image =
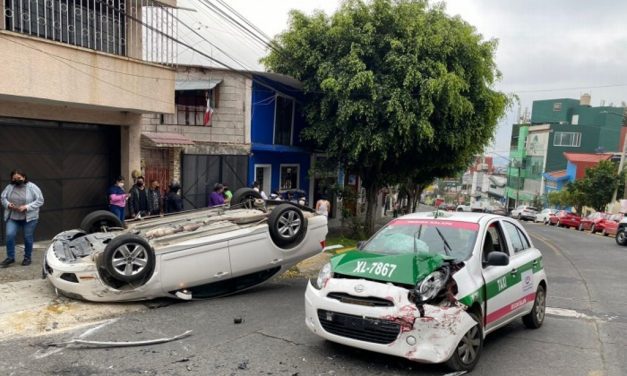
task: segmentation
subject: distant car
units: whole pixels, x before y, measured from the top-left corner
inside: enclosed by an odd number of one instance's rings
[[[536,214],[534,221],[535,222],[540,222],[546,224],[544,225],[549,224],[549,218],[557,213],[557,209],[548,208],[544,209],[540,212],[541,213]]]
[[[455,211],[456,209],[455,205],[451,204],[442,203],[438,208],[439,210],[450,211]]]
[[[610,214],[602,212],[595,212],[581,219],[580,225],[578,227],[579,231],[589,230],[593,233],[603,230],[605,226],[605,222],[610,218]]]
[[[297,203],[304,206],[308,206],[308,194],[304,190],[296,189],[288,189],[286,190],[282,190],[278,191],[278,199],[294,203]]]
[[[572,227],[577,229],[581,222],[581,217],[571,212],[565,210],[561,210],[555,214],[555,216],[550,217],[550,224],[560,227],[564,227],[568,228]]]
[[[614,236],[617,234],[620,221],[624,218],[624,214],[615,214],[613,215],[612,215],[605,221],[603,230],[602,231],[602,235],[605,236],[611,235]]]
[[[493,206],[489,206],[491,207],[487,207],[485,212],[488,213],[498,215],[507,216],[507,211],[505,208],[501,207]]]
[[[615,240],[617,244],[623,246],[627,246],[627,216],[624,216],[618,224],[617,232],[616,233]]]
[[[392,221],[356,249],[331,258],[329,263],[322,267],[317,279],[310,280],[305,294],[306,326],[315,334],[327,340],[354,347],[426,363],[445,363],[455,371],[469,371],[478,363],[486,335],[521,317],[527,328],[539,328],[544,321],[547,284],[541,252],[533,245],[529,236],[519,222],[505,217],[480,213],[432,213],[411,214]]]
[[[535,220],[535,217],[538,211],[536,208],[526,205],[519,205],[519,206],[511,211],[511,217],[520,220]]]

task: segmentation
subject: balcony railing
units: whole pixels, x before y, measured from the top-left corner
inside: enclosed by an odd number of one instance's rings
[[[176,47],[174,41],[176,37],[176,9],[170,8],[151,0],[0,0],[5,2],[4,14],[6,29],[15,32],[108,53],[136,58],[163,64],[174,64]]]

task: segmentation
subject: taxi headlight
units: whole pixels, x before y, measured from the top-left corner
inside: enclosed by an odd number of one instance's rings
[[[324,265],[320,271],[318,276],[313,286],[317,288],[317,289],[321,289],[325,286],[329,279],[331,279],[333,275],[331,265],[332,264],[328,263]]]
[[[425,302],[435,298],[445,286],[449,276],[448,269],[440,269],[430,274],[417,285],[416,290],[416,296],[420,302]]]

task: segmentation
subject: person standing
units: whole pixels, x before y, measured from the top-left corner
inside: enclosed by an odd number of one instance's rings
[[[317,213],[325,216],[328,218],[330,210],[330,202],[327,200],[326,195],[321,195],[321,198],[317,201],[315,209]]]
[[[225,205],[226,204],[230,205],[231,199],[232,201],[233,194],[228,186],[229,185],[223,184],[224,185],[224,189],[223,193],[225,201]]]
[[[4,209],[4,219],[6,223],[6,244],[7,256],[5,260],[0,263],[0,267],[5,268],[9,266],[15,262],[15,241],[19,228],[23,230],[25,250],[22,265],[27,266],[31,264],[32,254],[34,239],[34,233],[39,217],[39,209],[44,203],[44,198],[40,189],[33,183],[28,181],[27,175],[22,170],[15,170],[10,173],[10,179],[11,183],[4,189],[1,195],[1,202]]]
[[[151,183],[151,187],[148,191],[148,197],[150,204],[151,209],[150,212],[151,215],[160,215],[162,206],[162,198],[160,188],[160,183],[154,179]]]
[[[254,181],[253,184],[253,188],[256,192],[260,193],[261,198],[265,200],[269,199],[268,198],[266,194],[262,189],[261,191],[260,184],[256,181]]]
[[[110,211],[116,215],[123,223],[125,219],[125,210],[127,201],[129,196],[124,190],[125,180],[123,176],[119,176],[116,180],[114,185],[110,187],[107,193],[109,201],[109,207]]]
[[[209,199],[209,207],[222,206],[225,202],[223,193],[224,191],[224,186],[217,182],[212,193],[210,194]]]
[[[143,175],[136,178],[136,182],[131,189],[129,193],[130,194],[129,203],[129,209],[131,217],[136,217],[137,215],[144,216],[151,214],[151,203],[148,198],[148,194],[145,185]]]
[[[166,213],[174,213],[179,212],[183,210],[183,201],[179,194],[178,194],[181,188],[179,183],[173,180],[169,186],[169,191],[164,199],[165,203],[164,204]]]

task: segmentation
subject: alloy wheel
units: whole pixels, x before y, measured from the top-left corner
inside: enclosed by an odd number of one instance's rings
[[[482,334],[481,333],[477,324],[467,332],[462,339],[459,344],[457,349],[460,360],[465,364],[472,364],[478,355],[479,348],[482,340],[478,337]]]
[[[301,221],[297,213],[293,210],[289,210],[282,214],[279,220],[278,232],[282,237],[287,238],[291,238],[300,231],[301,225]]]
[[[545,315],[546,307],[546,298],[544,290],[540,289],[539,290],[536,295],[536,300],[534,308],[534,314],[536,317],[537,322],[542,323],[544,319]]]
[[[121,246],[114,251],[112,261],[112,265],[119,274],[127,276],[131,276],[139,274],[145,269],[148,264],[148,252],[142,245],[134,243],[128,243]]]

